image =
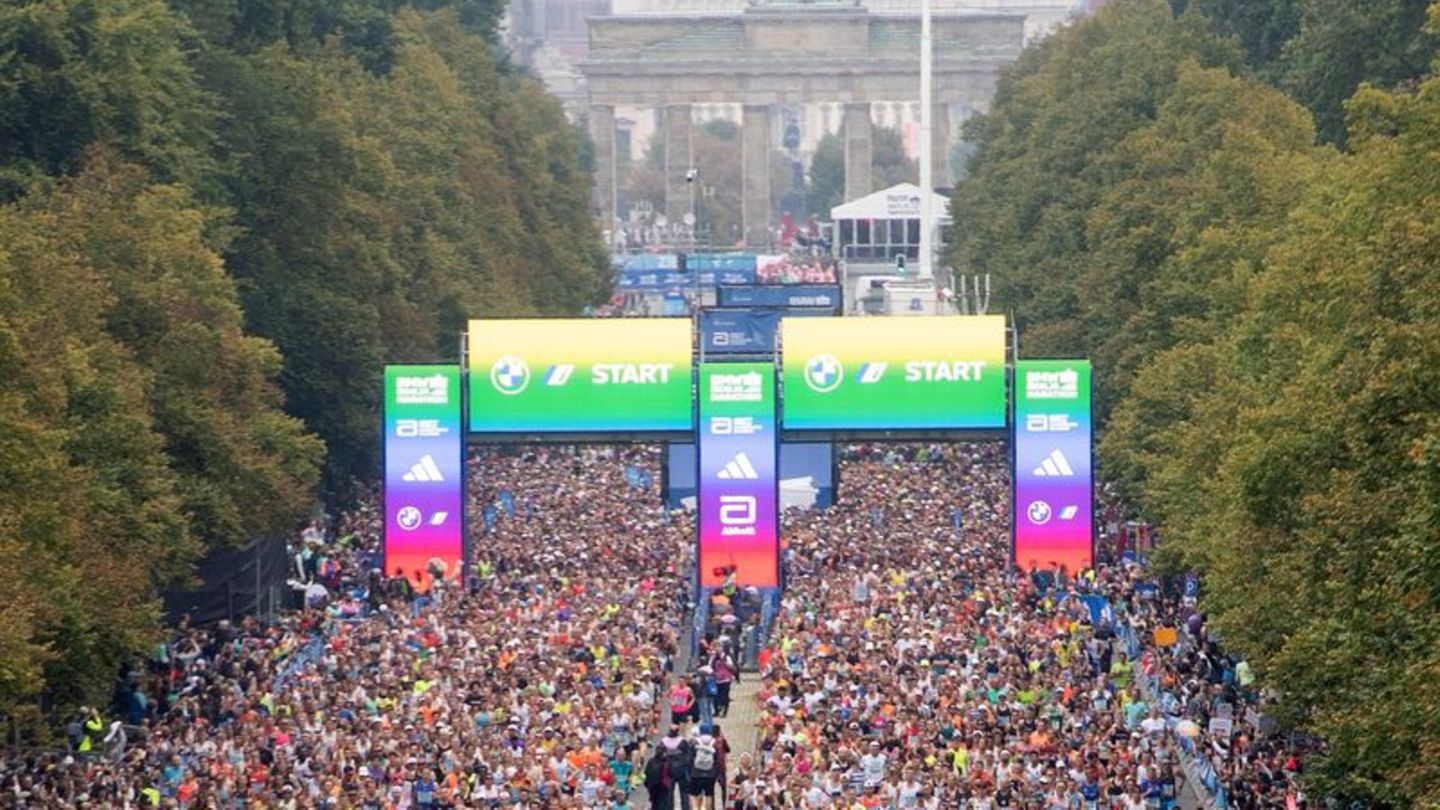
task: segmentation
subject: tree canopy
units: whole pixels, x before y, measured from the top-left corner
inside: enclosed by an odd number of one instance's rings
[[[609,270],[589,209],[590,176],[581,163],[582,138],[536,81],[516,71],[498,53],[496,28],[503,6],[495,0],[32,0],[0,7],[0,375],[0,601],[0,713],[29,722],[82,701],[102,701],[122,659],[144,648],[159,625],[158,588],[187,581],[199,554],[293,531],[323,495],[340,504],[353,484],[376,478],[381,369],[385,362],[456,360],[463,321],[471,316],[573,313],[608,294]]]
[[[959,269],[992,273],[1028,356],[1088,354],[1095,359],[1104,421],[1099,449],[1102,474],[1121,483],[1161,532],[1161,564],[1198,569],[1205,576],[1202,603],[1229,648],[1251,661],[1266,686],[1276,691],[1283,722],[1326,739],[1325,755],[1305,775],[1314,794],[1381,807],[1429,806],[1440,800],[1440,697],[1433,674],[1440,668],[1439,587],[1436,447],[1440,447],[1440,289],[1435,289],[1440,233],[1432,220],[1440,77],[1387,89],[1364,85],[1344,102],[1348,152],[1315,145],[1316,126],[1325,124],[1303,92],[1292,98],[1260,82],[1197,12],[1244,3],[1201,3],[1180,17],[1158,0],[1116,0],[1098,14],[1029,51],[1004,79],[992,110],[970,127],[977,150],[953,199],[957,238],[950,257]],[[1431,37],[1418,23],[1406,42]],[[1391,41],[1376,37],[1364,47],[1380,51]],[[1270,48],[1240,38],[1248,53]]]

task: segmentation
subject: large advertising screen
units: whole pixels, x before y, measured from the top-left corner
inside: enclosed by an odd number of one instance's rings
[[[784,430],[885,431],[964,429],[1000,429],[1006,425],[1005,324],[1003,316],[956,316],[952,317],[824,318],[785,318],[782,324],[784,401],[783,422]]]
[[[469,400],[469,430],[484,434],[580,434],[600,432],[671,432],[692,430],[692,326],[688,318],[470,321],[468,334]]]
[[[1091,364],[1084,360],[1024,360],[1015,365],[1014,470],[1014,562],[1022,570],[1066,568],[1072,575],[1090,566],[1093,556],[1093,493]]]
[[[733,567],[737,586],[776,587],[779,583],[779,528],[775,377],[772,363],[703,363],[700,368],[699,393],[700,428],[698,457],[699,573],[701,587],[720,587]]]
[[[384,570],[387,576],[405,576],[418,591],[428,591],[437,573],[449,582],[461,582],[464,555],[463,430],[461,415],[461,376],[459,367],[446,365],[392,365],[385,368],[384,431]]]

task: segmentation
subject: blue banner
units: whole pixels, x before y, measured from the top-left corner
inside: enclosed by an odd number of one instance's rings
[[[702,347],[707,354],[769,354],[775,350],[780,318],[779,311],[733,310],[703,310],[701,316]]]
[[[683,293],[677,292],[667,292],[662,301],[661,314],[667,317],[681,317],[689,314],[689,301]]]
[[[755,283],[755,270],[736,269],[703,269],[681,272],[677,270],[637,269],[623,269],[618,276],[617,285],[621,290],[663,290],[692,288],[697,285],[695,274],[699,273],[698,286],[706,288],[722,285],[750,285]]]
[[[616,266],[623,271],[646,271],[675,270],[678,266],[678,256],[672,253],[648,254],[628,254],[617,258]]]
[[[740,253],[723,253],[721,254],[691,254],[687,256],[688,267],[693,270],[706,271],[728,271],[748,274],[753,282],[757,268],[757,258],[756,254]]]
[[[717,290],[717,306],[725,307],[815,308],[838,312],[842,305],[841,288],[837,285],[780,285],[737,287],[722,286]]]

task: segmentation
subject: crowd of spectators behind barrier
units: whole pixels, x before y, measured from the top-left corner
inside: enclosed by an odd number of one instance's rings
[[[293,557],[300,606],[270,627],[253,620],[201,629],[181,620],[165,643],[121,674],[112,707],[79,713],[66,752],[34,752],[5,760],[0,805],[13,807],[546,808],[629,808],[639,794],[660,810],[718,802],[734,808],[1166,807],[1185,791],[1176,747],[1193,722],[1201,757],[1214,758],[1233,807],[1305,806],[1294,784],[1301,758],[1278,740],[1244,731],[1247,709],[1264,710],[1248,668],[1222,655],[1188,603],[1147,590],[1140,567],[1120,563],[1080,574],[1008,574],[1008,484],[1004,451],[998,446],[861,446],[845,450],[837,506],[786,517],[788,591],[757,676],[738,672],[737,636],[704,638],[692,669],[669,681],[682,642],[694,540],[689,517],[664,513],[659,491],[634,487],[625,468],[643,468],[658,482],[660,457],[656,448],[488,448],[471,458],[472,572],[466,586],[417,597],[403,580],[384,580],[373,567],[383,521],[375,499],[324,527],[307,528]],[[761,677],[760,756],[735,755],[712,721],[727,712],[734,682]],[[1132,661],[1114,638],[1131,626],[1143,641],[1158,627],[1177,627],[1179,644]],[[1236,733],[1208,735],[1208,720],[1229,713]],[[1097,595],[1112,606],[1097,623],[1085,600]],[[507,504],[488,531],[482,513],[503,500]],[[1147,684],[1171,697],[1146,700]],[[660,728],[667,708],[678,725]]]

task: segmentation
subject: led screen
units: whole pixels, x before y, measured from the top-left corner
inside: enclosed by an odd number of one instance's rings
[[[1003,316],[948,317],[822,318],[786,318],[782,323],[783,380],[784,384],[783,425],[786,430],[910,430],[1003,428],[1006,423],[1005,328]]]
[[[772,363],[703,363],[700,368],[699,395],[700,432],[698,449],[699,570],[701,587],[718,587],[725,581],[727,569],[734,566],[737,586],[773,587],[778,585],[778,461],[775,412],[775,377]]]
[[[605,432],[691,431],[692,425],[691,323],[687,318],[470,321],[468,334],[469,428],[476,433],[567,434]]]
[[[1093,555],[1093,492],[1091,389],[1091,366],[1087,360],[1025,360],[1016,363],[1014,438],[1013,443],[1015,503],[1014,532],[1014,562],[1023,570],[1064,566],[1072,575],[1089,566]]]
[[[449,581],[459,582],[462,576],[463,548],[463,438],[461,414],[461,374],[457,366],[404,365],[385,368],[384,431],[384,571],[389,576],[405,575],[417,590],[428,591],[438,570]]]

